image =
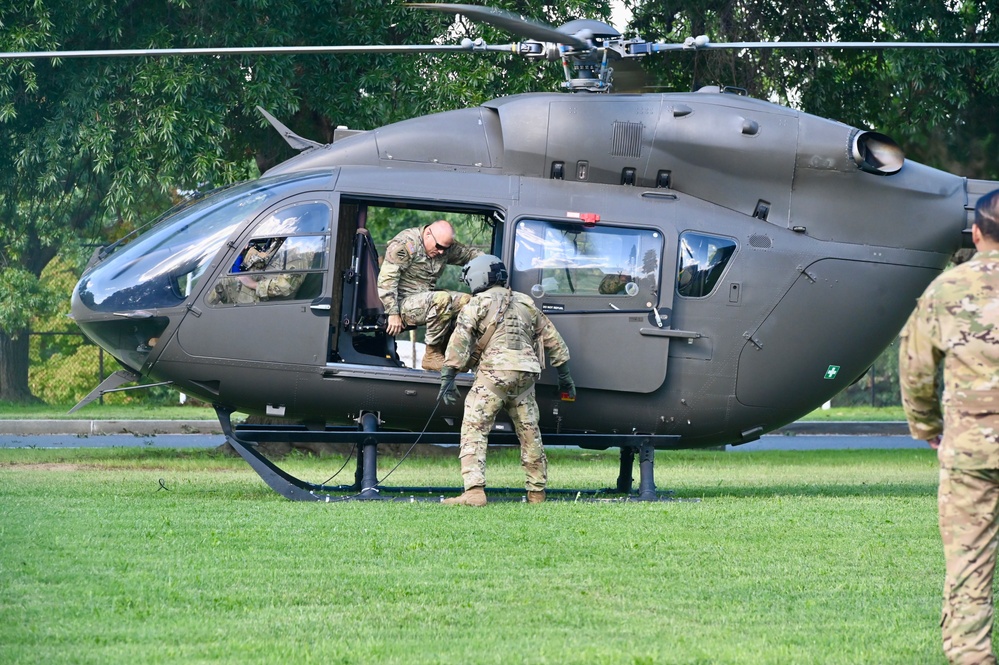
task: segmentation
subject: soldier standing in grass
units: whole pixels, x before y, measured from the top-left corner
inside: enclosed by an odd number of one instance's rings
[[[435,371],[441,370],[443,356],[456,314],[470,298],[468,294],[443,290],[435,290],[436,284],[447,265],[461,265],[482,254],[481,250],[463,245],[455,240],[452,225],[444,220],[438,220],[427,226],[407,229],[396,235],[388,244],[377,282],[378,294],[388,318],[386,329],[387,335],[396,336],[407,326],[426,325],[424,369]]]
[[[913,438],[925,440],[939,452],[940,476],[938,497],[939,523],[944,548],[946,568],[943,596],[942,634],[944,652],[952,664],[996,664],[991,640],[993,621],[993,586],[999,518],[999,189],[979,199],[971,235],[977,250],[977,256],[937,277],[921,297],[902,334],[900,350],[900,381],[904,406]],[[938,399],[938,367],[943,366],[943,397]]]
[[[575,399],[575,387],[568,368],[569,353],[564,341],[551,322],[534,304],[531,298],[507,287],[508,274],[504,263],[496,256],[482,254],[463,267],[461,278],[474,295],[459,314],[442,369],[440,397],[449,405],[456,400],[454,377],[460,369],[477,364],[476,376],[465,402],[461,433],[460,457],[464,494],[442,502],[451,505],[485,506],[485,466],[488,435],[501,408],[506,409],[514,425],[521,447],[521,463],[525,472],[528,503],[544,502],[547,479],[547,462],[538,425],[540,415],[533,387],[543,368],[546,350],[559,373],[559,390],[569,399]]]

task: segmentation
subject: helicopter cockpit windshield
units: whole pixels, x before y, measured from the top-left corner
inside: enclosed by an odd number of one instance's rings
[[[302,179],[321,177],[295,175],[278,177],[242,184],[187,207],[165,220],[105,261],[96,265],[78,284],[77,294],[82,304],[94,311],[111,312],[169,307],[181,304],[193,291],[199,279],[225,242],[237,227],[293,186],[297,188]]]
[[[171,320],[162,311],[182,305],[195,292],[199,282],[230,236],[271,203],[302,189],[302,183],[310,179],[328,179],[328,174],[314,174],[280,176],[253,181],[222,190],[180,210],[88,270],[77,284],[72,301],[73,317],[85,333],[125,365],[138,371]]]

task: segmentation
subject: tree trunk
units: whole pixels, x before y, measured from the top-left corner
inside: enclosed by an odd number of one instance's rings
[[[0,331],[0,401],[20,403],[29,403],[39,401],[31,392],[28,382],[29,356],[29,336],[27,331],[23,331],[14,339],[4,331]]]

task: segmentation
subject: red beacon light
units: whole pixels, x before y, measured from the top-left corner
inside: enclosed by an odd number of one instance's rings
[[[596,213],[578,212],[567,211],[566,216],[569,218],[581,220],[585,227],[594,227],[600,220],[600,215]]]

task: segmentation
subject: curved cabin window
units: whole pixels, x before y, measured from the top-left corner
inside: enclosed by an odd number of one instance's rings
[[[679,236],[679,257],[677,291],[678,295],[695,298],[706,297],[712,293],[718,283],[736,248],[736,244],[732,239],[688,231]]]
[[[78,294],[81,301],[94,311],[111,311],[162,308],[180,305],[194,292],[199,281],[228,238],[242,225],[307,180],[319,181],[327,177],[321,174],[292,174],[257,180],[220,190],[173,212],[161,222],[128,244],[120,246],[105,260],[96,264],[81,280]]]
[[[528,219],[517,221],[512,278],[513,286],[541,301],[545,311],[620,310],[648,309],[657,299],[663,242],[662,232],[653,230],[605,226],[585,226],[579,223],[554,222]]]
[[[250,239],[245,243],[228,271],[220,277],[207,297],[209,305],[242,305],[273,301],[311,300],[320,295],[327,262],[328,236],[332,210],[323,202],[310,202],[289,207],[268,216],[255,229]]]

